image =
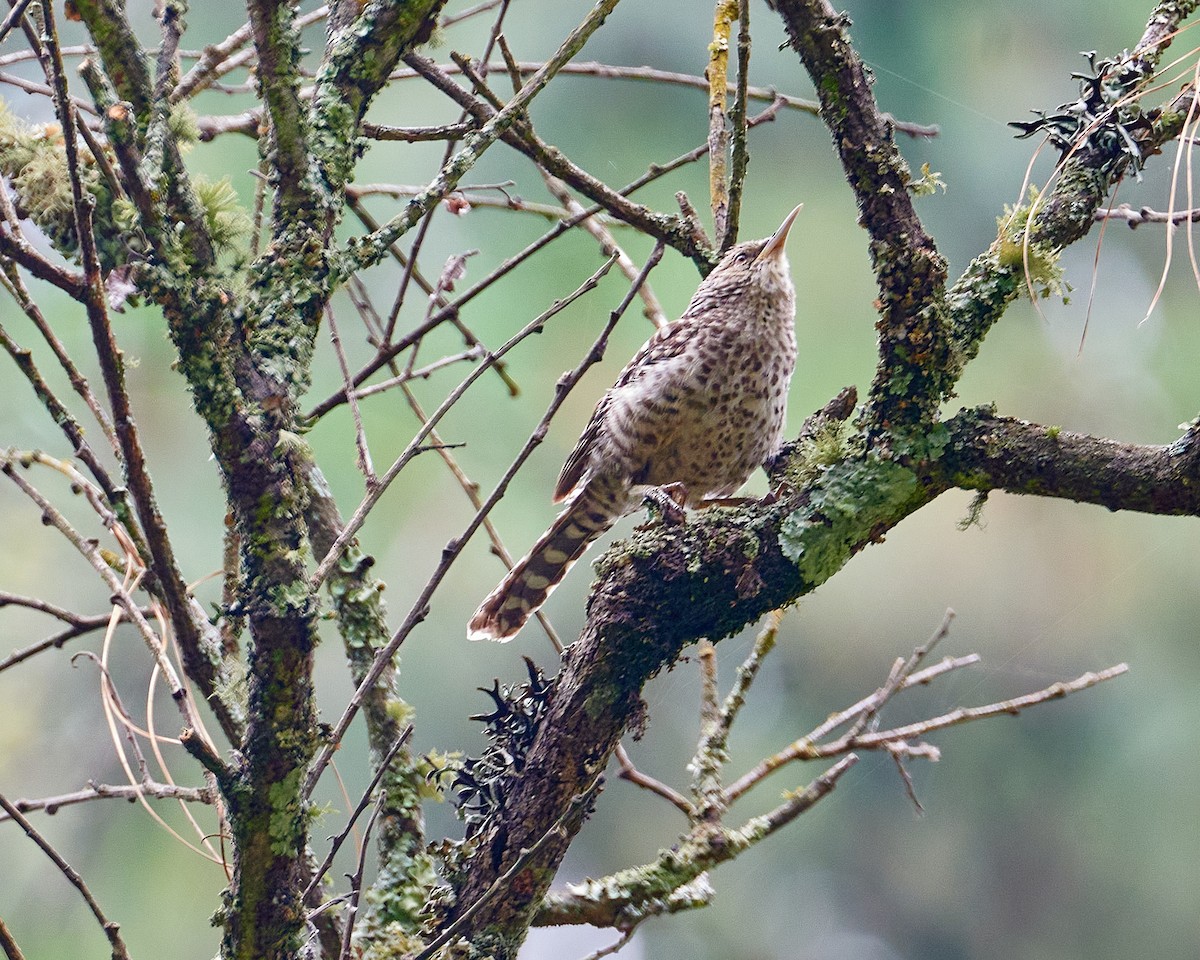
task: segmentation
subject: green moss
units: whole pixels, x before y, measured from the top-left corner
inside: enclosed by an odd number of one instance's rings
[[[588,696],[585,707],[589,717],[595,718],[605,713],[620,696],[620,691],[616,684],[610,683],[597,683]]]
[[[810,435],[804,437],[788,457],[782,478],[785,484],[797,490],[802,489],[814,482],[827,467],[844,459],[850,454],[854,439],[857,435],[847,420],[826,420]]]
[[[839,126],[846,118],[847,108],[843,98],[837,76],[830,74],[822,78],[819,87],[820,96],[827,121],[831,126]]]

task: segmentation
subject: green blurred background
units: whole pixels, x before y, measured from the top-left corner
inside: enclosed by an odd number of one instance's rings
[[[911,764],[924,814],[915,813],[889,759],[867,755],[824,803],[771,841],[715,873],[712,908],[648,923],[623,955],[668,960],[960,960],[1200,957],[1200,737],[1196,521],[1120,514],[1062,502],[993,495],[977,528],[958,530],[971,498],[951,493],[911,518],[792,611],[731,743],[735,775],[877,686],[894,660],[930,635],[948,606],[959,613],[942,653],[980,652],[984,662],[898,704],[899,721],[1011,696],[1124,660],[1133,668],[1117,682],[1025,714],[939,734],[941,764]],[[1111,55],[1137,42],[1149,8],[1145,2],[961,3],[851,2],[858,48],[875,71],[880,104],[899,118],[940,125],[937,140],[900,142],[914,170],[927,161],[948,186],[917,205],[955,274],[995,236],[995,217],[1017,198],[1034,143],[1014,140],[1006,123],[1074,98],[1083,48]],[[1142,325],[1165,262],[1163,229],[1111,227],[1102,246],[1087,341],[1080,347],[1097,244],[1092,236],[1064,257],[1072,302],[1018,303],[992,333],[961,385],[961,404],[996,402],[1001,413],[1129,441],[1169,443],[1199,407],[1193,370],[1200,348],[1196,290],[1181,233],[1163,300]],[[800,358],[790,404],[792,428],[845,384],[868,385],[873,370],[873,283],[852,200],[823,127],[810,115],[786,111],[755,132],[742,236],[765,236],[798,200],[807,206],[788,246],[799,293]],[[138,808],[113,801],[33,816],[121,925],[134,956],[200,960],[216,953],[217,932],[207,924],[225,880],[219,868],[184,850]],[[402,692],[416,707],[418,749],[480,749],[479,725],[465,718],[487,706],[475,687],[522,678],[521,653],[553,670],[555,657],[533,627],[508,646],[468,646],[462,625],[502,569],[477,535],[403,650]],[[91,637],[0,675],[0,792],[28,798],[121,779],[96,698],[96,669],[69,656],[98,642]],[[218,480],[158,316],[142,308],[115,318],[160,501],[189,579],[219,568],[224,513]],[[532,115],[542,136],[614,186],[703,142],[708,122],[703,92],[568,76],[537,99]],[[544,410],[559,372],[577,364],[626,288],[614,275],[509,357],[523,394],[511,400],[497,377],[482,377],[441,428],[469,475],[489,491]],[[364,534],[397,622],[473,509],[435,455],[422,455],[389,491]],[[0,829],[0,912],[32,959],[106,956],[105,942],[76,894],[26,838],[8,824]],[[634,308],[619,325],[606,358],[579,386],[493,516],[511,550],[521,552],[554,515],[547,494],[594,401],[650,330]],[[95,612],[104,609],[105,591],[11,487],[0,494],[0,587]],[[625,0],[581,58],[701,74],[712,27],[709,2],[641,3]],[[614,779],[560,873],[564,882],[644,862],[683,827],[673,808]],[[602,262],[594,241],[582,234],[564,239],[473,303],[463,318],[493,347],[578,284]],[[649,686],[650,729],[630,750],[647,772],[683,788],[697,725],[695,664],[684,663]],[[535,216],[478,209],[459,219],[439,211],[421,263],[432,278],[448,255],[475,248],[465,286],[546,229]],[[586,3],[514,0],[505,30],[519,59],[543,59],[588,9]],[[805,96],[811,89],[774,13],[755,2],[753,83]],[[67,451],[8,361],[0,378],[1,444]],[[309,436],[348,515],[363,493],[344,407]],[[442,147],[380,145],[367,151],[359,182],[427,183]],[[386,465],[411,437],[415,422],[401,398],[389,393],[362,404],[375,463]],[[377,101],[374,120],[409,125],[457,119],[447,101],[406,80]],[[253,194],[254,143],[228,136],[192,151],[189,163],[213,177],[229,173],[247,201]],[[471,184],[513,179],[519,196],[546,199],[537,171],[499,146],[466,179]],[[131,709],[140,716],[150,667],[135,636],[119,632],[113,666]],[[615,937],[606,931],[535,932],[523,957],[578,958]],[[333,633],[319,653],[322,714],[334,720],[351,692]],[[668,253],[652,282],[669,315],[679,313],[698,280],[692,265]],[[704,210],[707,170],[701,163],[653,185],[639,199],[668,212],[681,188]],[[585,563],[555,595],[548,609],[565,637],[579,629],[589,578]],[[243,21],[233,3],[193,11],[185,48],[218,41]],[[732,812],[730,822],[764,810],[820,772],[817,766],[782,772]],[[1153,160],[1142,183],[1123,185],[1118,200],[1166,209],[1172,156]],[[47,293],[48,316],[78,357],[92,353],[81,313]],[[10,608],[0,611],[4,652],[46,635],[47,620]],[[486,16],[452,29],[434,55],[482,50]],[[357,729],[337,760],[353,798],[367,777]],[[430,410],[466,371],[460,364],[415,385]],[[352,362],[369,356],[344,296],[336,303]],[[322,399],[340,380],[324,339],[311,397]],[[346,804],[327,776],[330,813],[314,830],[318,838],[338,831]],[[749,646],[750,634],[717,647],[726,684]],[[381,310],[390,303],[398,274],[380,269],[366,278]],[[444,333],[422,347],[421,363],[462,348]],[[431,835],[460,830],[450,809],[430,808]],[[44,120],[44,105],[4,87],[14,110]],[[7,300],[0,316],[37,353],[31,333]],[[232,113],[243,101],[209,92],[197,108]],[[1196,58],[1190,31],[1171,48],[1189,74]],[[193,765],[175,753],[174,775],[195,784]],[[419,322],[425,304],[414,296],[400,324]],[[130,5],[152,44],[148,3]],[[35,478],[62,503],[67,493],[44,473]],[[636,259],[651,245],[620,231]],[[159,705],[160,728],[175,733],[175,715]],[[73,518],[97,535],[86,512],[69,503]],[[376,199],[370,206],[382,218],[398,205]],[[210,581],[197,590],[210,603],[219,591]],[[1052,168],[1046,155],[1034,172],[1040,183]]]

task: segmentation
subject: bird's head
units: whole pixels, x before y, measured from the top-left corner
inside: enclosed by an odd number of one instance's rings
[[[730,248],[705,281],[705,286],[720,288],[738,288],[753,284],[769,292],[776,290],[791,290],[790,270],[785,253],[785,245],[790,229],[804,204],[799,204],[788,214],[774,234],[767,238],[740,243]]]

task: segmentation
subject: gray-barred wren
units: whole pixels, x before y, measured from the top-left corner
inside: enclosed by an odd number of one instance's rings
[[[778,449],[783,431],[787,394],[796,359],[794,325],[795,293],[783,247],[801,205],[792,210],[771,238],[734,245],[700,285],[681,318],[660,328],[631,360],[601,400],[561,472],[553,502],[569,501],[567,507],[483,603],[467,625],[470,639],[510,640],[542,604],[587,547],[623,516],[635,510],[649,488],[671,486],[682,493],[684,504],[698,506],[707,498],[728,497]]]

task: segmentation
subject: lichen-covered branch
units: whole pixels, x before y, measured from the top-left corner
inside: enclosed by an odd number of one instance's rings
[[[950,485],[983,492],[1001,490],[1011,493],[1052,497],[1100,505],[1112,510],[1130,510],[1163,515],[1200,516],[1200,433],[1193,425],[1175,442],[1164,446],[1124,443],[997,415],[987,407],[962,411],[945,423],[950,437],[937,468]]]
[[[738,17],[739,0],[717,0],[714,11],[713,36],[709,46],[709,57],[706,75],[709,86],[708,96],[709,116],[709,197],[713,218],[713,232],[719,244],[726,239],[728,232],[729,202],[729,150],[730,134],[727,124],[726,101],[730,40],[733,24]]]
[[[840,778],[858,761],[853,754],[838,761],[806,787],[789,793],[783,803],[769,813],[750,819],[739,828],[728,828],[715,823],[699,823],[653,863],[627,869],[608,877],[572,885],[566,893],[548,895],[535,919],[535,925],[586,924],[627,930],[651,916],[663,915],[707,905],[713,893],[706,876],[709,870],[734,859],[802,814],[832,792]]]
[[[269,158],[275,173],[274,184],[276,192],[275,233],[294,225],[295,218],[302,216],[313,217],[319,208],[319,188],[311,179],[309,142],[306,112],[300,97],[299,47],[300,37],[295,25],[295,6],[282,0],[253,0],[247,5],[257,56],[256,78],[269,121]]]
[[[419,911],[435,878],[430,860],[424,852],[424,820],[420,805],[424,776],[407,744],[396,747],[411,709],[400,697],[396,689],[397,672],[395,660],[389,658],[380,674],[364,692],[363,706],[372,766],[378,777],[383,799],[378,820],[379,869],[369,896],[372,935],[379,935],[395,924],[406,933],[416,933]],[[384,585],[372,574],[373,558],[364,555],[352,541],[325,581],[355,687],[363,682],[380,648],[386,645],[390,635],[382,593]],[[327,553],[343,529],[342,517],[323,477],[316,465],[310,465],[309,526],[316,551]]]
[[[418,2],[365,4],[342,2],[333,5],[326,54],[316,79],[311,106],[312,148],[321,165],[325,181],[335,190],[340,191],[349,183],[357,153],[355,142],[361,122],[372,99],[389,77],[401,55],[429,39],[445,0],[418,0]]]
[[[866,414],[874,430],[929,419],[953,385],[946,377],[944,362],[948,350],[941,296],[946,277],[945,262],[914,210],[909,190],[910,170],[895,145],[891,120],[876,105],[867,71],[848,37],[849,20],[825,0],[778,0],[774,5],[784,22],[792,48],[798,53],[818,90],[822,117],[828,126],[870,238],[870,252],[880,291],[878,331],[880,358]]]

